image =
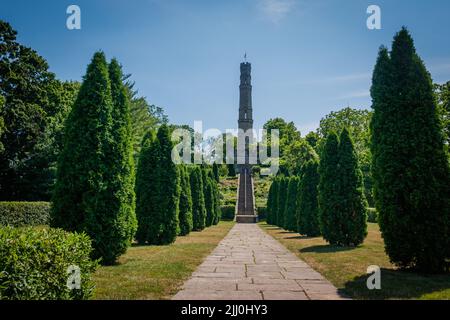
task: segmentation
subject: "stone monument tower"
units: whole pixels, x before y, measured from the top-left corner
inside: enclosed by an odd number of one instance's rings
[[[236,221],[239,223],[254,223],[258,221],[255,208],[253,189],[253,182],[251,172],[251,164],[254,163],[250,155],[250,143],[253,143],[253,129],[252,98],[251,71],[251,64],[247,62],[240,63],[240,84],[239,89],[240,93],[239,104],[239,112],[238,125],[239,129],[238,138],[238,156],[237,154],[239,173],[238,194],[236,208]]]
[[[239,88],[240,92],[239,107],[239,119],[238,121],[239,129],[246,131],[253,128],[252,103],[252,96],[251,73],[251,64],[247,62],[240,63],[240,73],[241,71],[240,80],[240,84]]]

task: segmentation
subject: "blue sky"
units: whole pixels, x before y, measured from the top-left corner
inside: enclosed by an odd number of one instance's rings
[[[450,0],[415,1],[407,0],[208,0],[105,0],[37,1],[17,0],[1,2],[0,18],[9,21],[19,33],[19,41],[34,48],[49,61],[51,70],[64,80],[80,80],[93,53],[101,48],[109,58],[117,57],[127,73],[131,73],[140,94],[147,97],[149,102],[163,107],[173,123],[193,125],[194,120],[202,120],[205,128],[218,128],[222,130],[237,127],[239,66],[246,51],[253,68],[253,102],[255,127],[260,128],[267,119],[279,116],[294,122],[303,134],[316,127],[321,118],[331,111],[345,107],[370,108],[370,79],[379,46],[383,44],[390,46],[394,34],[405,24],[413,35],[417,49],[436,82],[450,81],[450,23],[448,19]],[[379,5],[382,12],[382,30],[368,30],[366,26],[367,8],[371,4]],[[69,31],[66,27],[66,8],[71,4],[80,5],[82,29]]]

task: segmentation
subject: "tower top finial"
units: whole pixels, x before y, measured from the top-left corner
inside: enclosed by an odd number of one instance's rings
[[[244,62],[247,62],[247,54],[245,51],[244,58]]]

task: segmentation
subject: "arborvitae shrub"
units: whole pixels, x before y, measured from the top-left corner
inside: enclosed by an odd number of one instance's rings
[[[321,235],[320,234],[318,198],[318,187],[320,176],[319,178],[318,170],[319,162],[314,159],[306,163],[303,168],[303,173],[298,185],[297,204],[298,233],[312,237]]]
[[[213,181],[214,193],[214,203],[215,209],[214,220],[213,224],[216,225],[218,224],[221,219],[222,214],[221,210],[220,199],[220,194],[219,183]]]
[[[97,257],[102,257],[103,264],[113,264],[121,254],[125,253],[134,238],[137,227],[137,222],[135,213],[134,172],[131,125],[130,102],[124,85],[122,81],[123,77],[121,68],[117,61],[113,59],[109,66],[109,73],[112,101],[110,139],[104,147],[105,156],[102,165],[102,182],[105,187],[98,190],[95,203],[95,210],[88,210],[86,214],[86,231],[91,236]]]
[[[340,135],[338,151],[339,160],[337,182],[337,191],[339,194],[340,202],[336,212],[339,218],[341,238],[337,240],[337,244],[356,246],[362,243],[367,234],[367,227],[366,223],[367,217],[366,209],[368,205],[365,198],[362,173],[359,167],[358,160],[351,137],[347,129],[345,127]]]
[[[215,218],[215,210],[214,197],[213,183],[210,178],[207,176],[206,177],[205,199],[206,217],[205,223],[206,227],[213,225]]]
[[[138,169],[136,185],[137,204],[136,209],[138,220],[138,230],[135,238],[141,243],[158,244],[156,245],[169,244],[174,242],[179,231],[179,223],[178,219],[179,211],[180,187],[180,179],[177,167],[172,161],[171,155],[173,144],[170,139],[168,125],[162,125],[157,132],[156,138],[152,138],[152,134],[148,133],[144,139],[138,165]]]
[[[111,91],[113,103],[113,109],[112,116],[113,120],[112,137],[115,143],[112,149],[112,155],[115,160],[110,173],[115,172],[111,176],[110,191],[116,195],[114,199],[117,212],[117,219],[124,222],[119,231],[125,233],[130,242],[133,240],[137,229],[137,221],[135,211],[135,192],[134,188],[135,182],[135,171],[132,140],[133,138],[131,122],[131,108],[127,90],[123,83],[124,76],[117,60],[113,59],[109,65],[109,72],[111,84]]]
[[[450,256],[450,238],[449,205],[450,189],[448,160],[444,151],[443,137],[433,93],[432,81],[422,61],[416,52],[412,38],[405,28],[395,36],[391,53],[385,48],[381,48],[373,75],[373,81],[371,91],[374,113],[371,124],[372,166],[376,207],[379,214],[379,222],[387,253],[394,264],[404,268],[413,268],[425,272],[440,272],[447,268],[446,261]]]
[[[159,200],[160,184],[158,167],[159,157],[159,142],[151,130],[144,137],[141,146],[141,150],[138,163],[136,178],[136,214],[138,221],[138,227],[136,235],[136,239],[140,244],[151,243],[157,243],[159,237],[161,220],[160,215],[161,210]]]
[[[273,222],[273,211],[274,199],[275,187],[276,185],[274,181],[273,180],[269,188],[268,197],[266,206],[267,210],[267,215],[266,220],[268,224],[272,224]]]
[[[366,217],[366,211],[367,203],[364,196],[362,174],[359,168],[358,161],[354,147],[348,131],[344,128],[341,134],[339,143],[336,135],[334,133],[330,134],[325,144],[319,169],[320,174],[319,193],[319,199],[321,226],[323,236],[326,241],[333,245],[352,246],[356,246],[362,243],[367,234]]]
[[[183,236],[189,234],[193,228],[192,207],[192,200],[190,184],[189,179],[189,175],[186,168],[183,166],[179,166],[180,174],[180,183],[181,191],[180,189],[179,212],[179,227],[180,231],[179,234]]]
[[[279,178],[275,178],[272,183],[273,189],[273,195],[272,197],[273,201],[271,205],[271,224],[273,225],[277,225],[278,217],[278,210],[279,194],[280,182]]]
[[[164,124],[158,129],[157,138],[159,142],[159,160],[157,168],[159,175],[159,199],[160,206],[161,224],[160,228],[161,232],[159,242],[159,244],[168,244],[174,242],[179,231],[178,228],[179,202],[180,186],[178,172],[176,165],[172,160],[172,154],[173,144],[170,137],[168,126]]]
[[[198,165],[192,168],[190,175],[190,182],[192,197],[193,211],[193,230],[198,231],[202,231],[205,227],[205,223],[206,215],[205,202],[203,192],[202,170]]]
[[[284,228],[289,231],[297,232],[297,217],[296,213],[297,205],[297,190],[299,181],[299,177],[294,176],[287,179],[288,181],[287,194],[287,198],[285,206],[285,213],[284,211],[285,223]]]
[[[52,204],[52,225],[69,231],[84,230],[86,213],[95,211],[96,196],[103,187],[102,174],[104,170],[103,163],[106,159],[104,146],[108,146],[109,134],[112,124],[112,98],[107,63],[103,53],[96,53],[88,67],[75,103],[66,121],[65,128],[65,138],[64,147],[58,162],[57,177]]]
[[[101,257],[104,264],[114,263],[119,255],[125,252],[130,243],[136,227],[134,214],[133,173],[130,144],[129,102],[121,80],[121,71],[117,63],[113,63],[110,74],[104,54],[97,51],[88,67],[76,101],[66,122],[64,147],[58,163],[57,181],[53,197],[52,212],[52,225],[71,231],[85,231],[92,238],[95,257]],[[110,76],[113,78],[113,94],[112,96]]]
[[[282,228],[286,227],[285,226],[285,217],[284,215],[286,202],[287,198],[288,178],[284,177],[281,177],[279,181],[278,195],[277,216],[277,221],[276,225]]]
[[[320,179],[318,189],[319,217],[320,227],[321,233],[326,241],[330,241],[339,238],[339,232],[336,231],[335,224],[340,220],[336,216],[336,212],[337,208],[340,204],[340,200],[336,188],[336,181],[337,177],[336,173],[338,168],[338,136],[333,132],[327,136],[320,158],[319,173]]]

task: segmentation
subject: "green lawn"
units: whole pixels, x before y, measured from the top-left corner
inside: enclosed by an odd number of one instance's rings
[[[450,299],[450,274],[436,275],[424,275],[398,270],[392,265],[384,251],[384,244],[377,224],[368,223],[368,236],[363,245],[356,248],[351,248],[330,246],[321,237],[311,238],[304,237],[261,222],[260,227],[275,238],[324,276],[347,295],[355,299]],[[378,265],[381,269],[381,290],[368,290],[366,286],[367,275],[366,270],[369,265]]]
[[[234,222],[221,222],[216,226],[210,227],[201,232],[193,232],[187,236],[178,238],[174,244],[162,246],[133,246],[119,259],[119,263],[114,266],[101,266],[93,277],[96,287],[94,299],[168,299],[175,294],[183,283],[203,260],[217,245],[233,226]]]

